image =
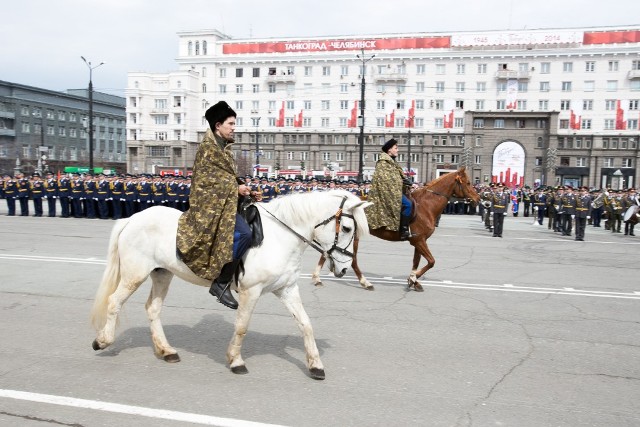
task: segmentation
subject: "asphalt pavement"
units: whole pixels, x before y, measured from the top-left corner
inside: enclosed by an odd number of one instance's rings
[[[144,306],[150,288],[147,282],[124,306],[114,345],[96,353],[90,346],[95,336],[88,320],[93,298],[104,267],[108,237],[114,220],[7,217],[4,200],[0,205],[0,426],[105,426],[270,425],[303,426],[640,426],[637,408],[640,393],[640,286],[638,262],[640,239],[588,226],[584,243],[532,224],[533,218],[507,217],[503,238],[492,238],[477,216],[444,216],[429,243],[437,264],[421,281],[426,292],[406,291],[413,250],[409,243],[391,243],[368,237],[360,243],[360,265],[376,290],[362,290],[351,270],[340,280],[323,271],[323,288],[310,285],[310,275],[317,260],[316,251],[306,250],[299,285],[327,374],[325,381],[312,380],[307,373],[302,339],[295,323],[276,297],[267,294],[258,303],[242,351],[250,374],[232,375],[226,364],[225,352],[232,333],[235,312],[222,306],[203,288],[174,279],[161,316],[169,342],[179,351],[182,361],[173,365],[154,357]]]

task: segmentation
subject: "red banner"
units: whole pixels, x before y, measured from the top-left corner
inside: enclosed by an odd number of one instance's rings
[[[626,43],[640,43],[640,31],[606,31],[604,32],[585,32],[584,37],[583,44],[587,45],[592,44],[603,44]]]
[[[382,50],[415,49],[449,48],[451,44],[449,36],[435,37],[395,38],[353,39],[300,40],[296,41],[261,42],[253,43],[223,43],[223,54],[245,54],[268,53],[309,52],[343,51],[360,50],[364,49],[368,51]]]

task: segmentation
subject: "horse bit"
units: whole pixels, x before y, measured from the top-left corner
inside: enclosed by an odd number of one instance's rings
[[[357,226],[354,216],[343,212],[343,208],[348,196],[344,196],[338,209],[335,214],[329,217],[323,221],[314,226],[314,230],[319,227],[326,225],[334,220],[336,221],[335,230],[335,236],[333,244],[330,249],[325,252],[321,247],[319,242],[315,240],[311,241],[300,234],[293,229],[274,215],[262,205],[259,206],[268,213],[285,227],[299,238],[305,243],[317,251],[323,256],[334,262],[334,258],[330,254],[335,251],[352,258],[355,257],[353,253],[343,248],[337,247],[342,216],[354,219],[354,232],[347,246],[348,247],[354,239]]]

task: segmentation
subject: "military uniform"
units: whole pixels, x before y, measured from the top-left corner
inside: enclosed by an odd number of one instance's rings
[[[123,176],[119,175],[114,181],[110,183],[112,214],[112,219],[118,219],[122,218],[122,204],[124,200],[124,189]]]
[[[58,197],[60,202],[61,212],[61,217],[66,218],[70,217],[70,197],[72,189],[71,184],[71,180],[66,176],[61,176],[57,183],[58,193]]]
[[[576,212],[576,198],[573,193],[573,189],[570,185],[566,187],[567,192],[560,198],[561,207],[562,211],[562,220],[561,227],[562,235],[570,236],[572,231],[572,221],[575,216]]]
[[[43,213],[43,207],[42,200],[45,195],[45,188],[44,183],[37,172],[32,175],[32,180],[29,184],[29,190],[31,198],[33,202],[34,208],[34,217],[42,217]]]
[[[543,220],[545,216],[547,203],[546,201],[547,197],[542,188],[538,188],[533,196],[533,200],[534,210],[537,216],[537,221],[539,225],[543,225]]]
[[[29,209],[28,205],[29,197],[30,184],[28,179],[21,175],[17,182],[17,198],[19,203],[20,209],[20,216],[29,216]]]
[[[492,204],[491,208],[493,216],[493,237],[502,237],[503,230],[504,218],[507,214],[509,205],[511,198],[507,192],[503,191],[503,186],[498,184],[497,190],[492,196],[491,200]]]
[[[14,178],[6,177],[3,183],[3,194],[6,200],[7,206],[8,211],[7,216],[15,216],[16,211],[16,207],[15,203],[17,196],[18,191],[17,182]]]
[[[591,215],[591,205],[592,199],[588,192],[588,187],[582,187],[579,195],[575,196],[576,207],[575,208],[575,240],[580,241],[584,241],[586,224]]]
[[[46,180],[44,181],[45,193],[44,197],[47,201],[48,217],[56,217],[56,206],[58,195],[58,182],[55,178],[51,172],[46,172]]]
[[[89,219],[96,219],[96,207],[95,202],[97,199],[97,187],[96,183],[91,175],[86,175],[84,182],[84,198],[86,217]]]

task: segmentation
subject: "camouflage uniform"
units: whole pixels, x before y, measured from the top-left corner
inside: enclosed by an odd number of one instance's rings
[[[386,153],[381,153],[379,159],[376,164],[375,172],[372,180],[371,189],[367,200],[374,204],[366,208],[366,212],[369,228],[373,229],[384,228],[388,230],[395,231],[399,230],[402,199],[404,172],[402,168],[391,156]]]
[[[223,265],[232,261],[233,236],[238,198],[238,187],[236,165],[232,152],[231,143],[227,143],[208,129],[196,155],[193,171],[190,199],[190,207],[179,219],[177,238],[177,246],[182,260],[197,276],[210,280],[217,277]]]

